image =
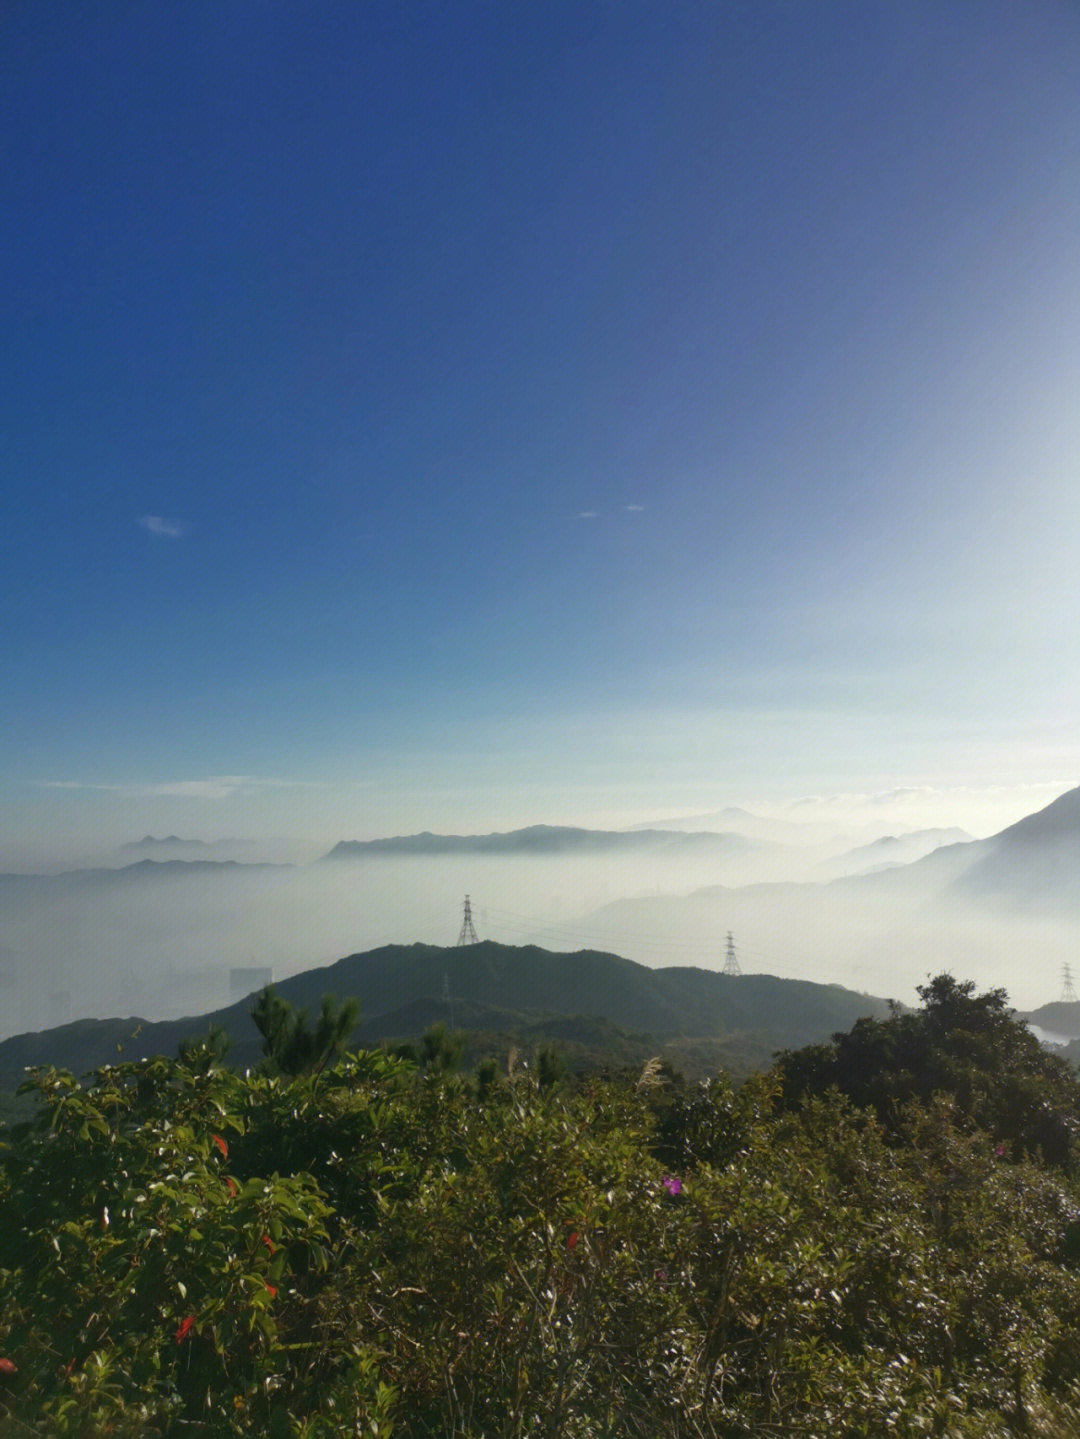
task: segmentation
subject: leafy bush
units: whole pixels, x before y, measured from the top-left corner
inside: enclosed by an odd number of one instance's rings
[[[690,1089],[654,1063],[638,1079],[559,1082],[557,1071],[467,1078],[440,1062],[448,1047],[433,1037],[429,1063],[370,1051],[302,1071],[237,1075],[222,1067],[220,1045],[186,1047],[182,1057],[100,1069],[83,1084],[52,1069],[31,1074],[35,1119],[0,1134],[0,1428],[50,1435],[322,1435],[689,1439],[748,1436],[1003,1436],[1025,1430],[1057,1439],[1073,1434],[1080,1378],[1080,1209],[1070,1173],[1038,1158],[1039,1146],[1000,1137],[1009,1121],[1007,1060],[1032,1080],[1031,1101],[1067,1118],[1068,1093],[1053,1067],[1043,1074],[997,1000],[938,985],[920,1022],[932,1072],[949,1080],[936,1094],[904,1078],[909,1016],[847,1038],[877,1062],[861,1078],[870,1106],[822,1085],[822,1053],[786,1057],[778,1070],[735,1089],[723,1078]]]
[[[1036,1156],[1072,1172],[1080,1153],[1080,1082],[1066,1061],[1048,1052],[1034,1035],[1010,1014],[1003,989],[975,995],[973,983],[960,983],[943,974],[918,990],[923,1009],[912,1014],[895,1008],[889,1020],[860,1019],[848,1033],[835,1035],[830,1045],[815,1046],[780,1056],[785,1098],[792,1103],[835,1087],[861,1106],[873,1106],[885,1123],[893,1128],[910,1100],[928,1102],[937,1093],[949,1093],[963,1115],[1006,1143],[1013,1157]]]

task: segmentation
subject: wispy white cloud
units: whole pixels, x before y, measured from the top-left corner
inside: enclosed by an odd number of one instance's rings
[[[850,808],[855,807],[874,808],[913,801],[938,800],[949,802],[955,800],[984,799],[995,802],[1002,798],[1020,803],[1049,801],[1046,796],[1056,797],[1076,784],[1075,778],[1004,785],[998,784],[941,786],[929,785],[895,787],[878,791],[848,791],[806,795],[770,805],[774,809],[782,807],[790,809],[836,807]]]
[[[330,788],[326,782],[293,780],[245,775],[227,775],[149,783],[123,783],[113,784],[60,780],[41,781],[43,787],[54,789],[116,793],[129,798],[158,798],[162,797],[219,800],[241,793],[252,793],[273,788]]]
[[[138,523],[150,533],[157,536],[178,539],[186,535],[189,529],[189,524],[185,520],[154,515],[139,516]]]
[[[589,511],[579,512],[577,518],[582,519],[592,519],[597,517],[597,511]]]
[[[880,791],[825,793],[779,802],[748,803],[748,807],[760,815],[796,815],[839,824],[868,824],[879,829],[883,824],[898,832],[921,827],[960,826],[976,836],[994,833],[1017,820],[1046,806],[1076,783],[1065,779],[1004,785],[902,786]]]
[[[639,513],[644,511],[645,507],[639,504],[629,504],[625,506],[625,510],[630,513]]]

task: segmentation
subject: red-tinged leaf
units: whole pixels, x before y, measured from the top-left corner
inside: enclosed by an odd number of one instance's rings
[[[277,1296],[277,1289],[273,1284],[268,1284],[265,1286],[267,1291],[273,1299]]]
[[[189,1315],[184,1318],[176,1331],[176,1343],[181,1344],[195,1323],[194,1317]]]
[[[231,1195],[236,1195],[238,1192],[238,1187],[234,1179],[230,1176],[226,1176],[224,1181],[229,1190]]]
[[[0,1357],[0,1374],[10,1375],[17,1372],[17,1366],[15,1362],[9,1358],[5,1357]]]
[[[575,1230],[568,1235],[567,1242],[567,1248],[573,1250],[576,1246],[578,1242],[579,1236],[578,1232]]]
[[[268,1234],[263,1234],[261,1237],[261,1241],[268,1249],[272,1255],[275,1251],[275,1245]]]
[[[228,1158],[228,1147],[226,1141],[218,1134],[212,1132],[211,1137],[225,1158]]]

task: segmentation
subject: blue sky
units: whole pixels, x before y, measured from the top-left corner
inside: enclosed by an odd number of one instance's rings
[[[298,3],[246,0],[171,6],[38,2],[8,10],[2,25],[3,302],[0,587],[4,665],[0,819],[18,833],[347,833],[621,819],[845,790],[1057,792],[1080,779],[1080,591],[1075,576],[1080,526],[1080,12],[1065,0],[850,3]]]

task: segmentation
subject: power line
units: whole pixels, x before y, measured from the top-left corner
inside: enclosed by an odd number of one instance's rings
[[[674,965],[695,960],[700,968],[703,964],[703,953],[708,949],[707,941],[648,930],[638,924],[621,926],[587,917],[555,923],[530,916],[489,906],[487,912],[496,934],[519,936],[524,940],[542,946],[615,950],[629,957],[645,948],[651,953],[664,953]],[[740,945],[741,951],[764,969],[781,962],[754,945]]]
[[[710,944],[709,934],[694,937],[653,929],[637,921],[612,922],[592,914],[554,922],[540,916],[489,905],[486,909],[493,937],[507,936],[506,943],[520,942],[571,950],[584,948],[610,950],[630,958],[643,951],[656,956],[665,956],[672,965],[690,963],[704,968]],[[742,936],[738,944],[737,960],[749,961],[754,972],[783,973],[791,958]]]
[[[631,959],[646,953],[648,960],[637,958],[635,962],[708,969],[709,936],[695,938],[651,929],[636,920],[613,923],[595,912],[558,921],[532,913],[506,910],[489,904],[485,909],[493,939],[509,944],[523,944],[566,951],[583,950],[604,950]],[[753,938],[747,943],[744,936],[740,940],[735,961],[739,975],[744,973],[739,960],[749,961],[752,973],[794,977],[803,977],[800,973],[790,974],[793,962],[791,955],[760,946]],[[1073,988],[1064,994],[1063,1002],[1079,1002],[1070,967],[1063,966],[1063,991],[1066,977]],[[858,980],[851,978],[850,987],[866,992]],[[724,965],[718,972],[726,972],[727,957]]]

